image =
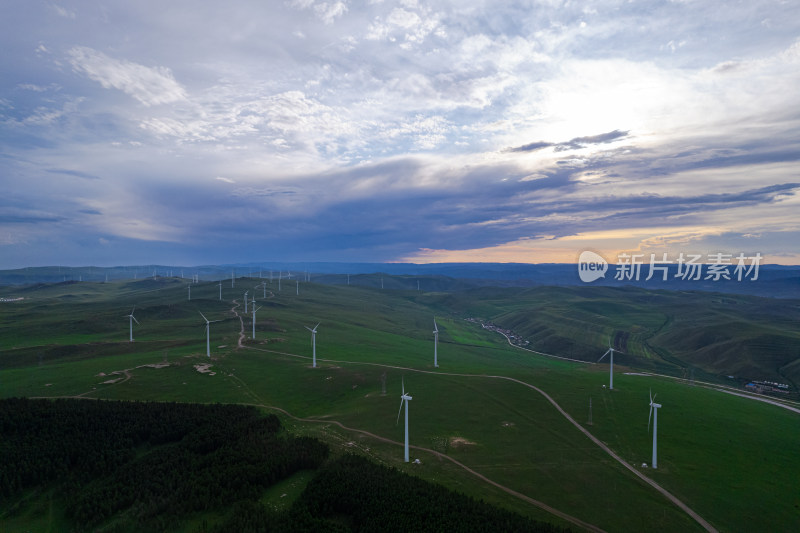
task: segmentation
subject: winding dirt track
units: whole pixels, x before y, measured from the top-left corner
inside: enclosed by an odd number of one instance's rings
[[[413,372],[463,377],[491,379],[500,379],[514,382],[536,391],[546,398],[556,409],[566,419],[611,457],[631,472],[656,490],[691,517],[707,531],[717,533],[714,527],[688,506],[654,481],[634,468],[577,422],[548,394],[536,386],[511,377],[495,375],[475,375],[422,370],[375,363],[322,359],[317,357],[318,361],[374,366],[398,369]],[[551,507],[546,504],[497,483],[450,457],[430,449],[410,445],[411,448],[425,451],[452,462],[484,481],[504,491],[568,521],[588,530],[598,532],[603,530]],[[259,406],[277,410],[295,419],[310,422],[332,423],[346,430],[361,433],[382,441],[399,445],[404,444],[366,431],[347,427],[335,420],[304,419],[298,418],[281,408],[264,405]],[[239,347],[254,350],[275,353],[309,360],[310,357],[247,346],[241,344],[244,337],[244,323],[236,311],[237,303],[232,310],[242,323],[239,340]]]

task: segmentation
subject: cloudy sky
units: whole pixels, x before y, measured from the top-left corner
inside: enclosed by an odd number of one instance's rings
[[[199,264],[253,261],[572,262],[587,248],[613,259],[619,251],[762,254],[769,263],[800,264],[800,4],[795,1],[562,1],[508,2],[457,0],[114,1],[3,0],[0,13],[0,268],[42,265]]]

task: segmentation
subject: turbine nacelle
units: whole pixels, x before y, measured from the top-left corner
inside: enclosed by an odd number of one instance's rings
[[[654,409],[657,409],[663,406],[660,404],[655,403],[655,397],[658,395],[652,395],[652,391],[650,391],[650,412],[648,420],[648,434],[649,432],[650,422],[651,422],[653,414]]]
[[[400,407],[398,413],[396,424],[396,425],[399,424],[399,420],[401,412],[402,412],[403,404],[404,400],[406,402],[411,400],[414,398],[405,392],[404,385],[404,380],[402,386],[402,391]]]

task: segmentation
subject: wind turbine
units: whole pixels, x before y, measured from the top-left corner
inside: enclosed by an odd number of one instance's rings
[[[398,415],[396,425],[399,423],[400,412],[401,412],[403,408],[403,404],[405,401],[405,430],[404,453],[404,462],[409,462],[409,443],[408,420],[408,401],[412,400],[412,397],[405,392],[404,385],[404,380],[403,380],[400,410],[398,411]]]
[[[613,390],[613,356],[615,351],[613,347],[609,346],[609,348],[607,351],[598,361],[599,363],[606,355],[610,354],[610,374],[609,389]],[[618,353],[624,353],[619,351],[618,351]]]
[[[652,417],[653,421],[653,440],[652,463],[652,468],[657,469],[657,410],[662,406],[654,402],[655,398],[656,397],[652,395],[652,391],[650,391],[650,415],[648,421],[648,431],[649,433],[650,417]]]
[[[222,298],[222,282],[220,282],[219,285],[219,299],[221,302]]]
[[[434,367],[438,369],[438,333],[439,335],[438,328],[434,317],[434,332],[433,330],[434,338]]]
[[[130,327],[130,331],[129,342],[133,342],[134,340],[132,334],[132,325],[135,320],[138,325],[138,320],[136,320],[133,314],[133,313],[135,309],[135,305],[132,310],[131,314],[127,315],[124,316],[129,317]]]
[[[255,302],[256,303],[255,299],[253,299],[251,308],[252,308],[253,319],[252,320],[252,339],[255,339],[255,331],[256,317],[256,313],[261,307],[256,308]]]
[[[267,287],[266,281],[262,283],[263,291],[263,298],[266,299],[266,285]]]
[[[189,285],[188,288],[188,299],[190,302],[191,298],[191,285]]]
[[[198,311],[206,322],[207,344],[207,355],[210,359],[210,323],[219,322],[222,320],[209,321],[202,313]]]
[[[247,296],[249,291],[245,291],[244,296],[245,309],[244,312],[247,313],[248,307],[248,303]]]
[[[299,280],[300,279],[296,280],[296,295],[299,295]]]
[[[313,357],[312,362],[312,367],[316,368],[316,349],[315,338],[317,331],[317,327],[319,326],[319,322],[313,329],[309,328],[307,326],[303,326],[312,333],[312,353]]]

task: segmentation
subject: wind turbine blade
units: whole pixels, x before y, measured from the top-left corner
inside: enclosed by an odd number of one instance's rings
[[[304,328],[313,333],[313,330],[310,328],[306,326],[304,326]]]
[[[603,355],[599,360],[598,358],[598,362],[599,362],[607,355],[611,352],[611,351],[610,347],[609,350],[604,354]]]
[[[313,331],[316,332],[317,328],[320,324],[319,322],[314,328]]]
[[[131,314],[131,318],[138,324],[139,324],[138,320],[134,317]]]
[[[135,304],[132,310],[131,314],[132,316],[135,310]]]
[[[405,396],[404,383],[404,378],[401,378],[402,388],[402,392],[403,396]]]
[[[649,432],[650,422],[652,417],[653,409],[652,403],[651,402],[650,411],[650,412],[648,420],[648,434]]]
[[[207,323],[208,323],[208,319],[202,314],[203,313],[198,311]]]
[[[400,415],[402,411],[403,403],[404,399],[401,397],[400,409],[399,409],[397,418],[396,425],[400,423],[399,422]]]

